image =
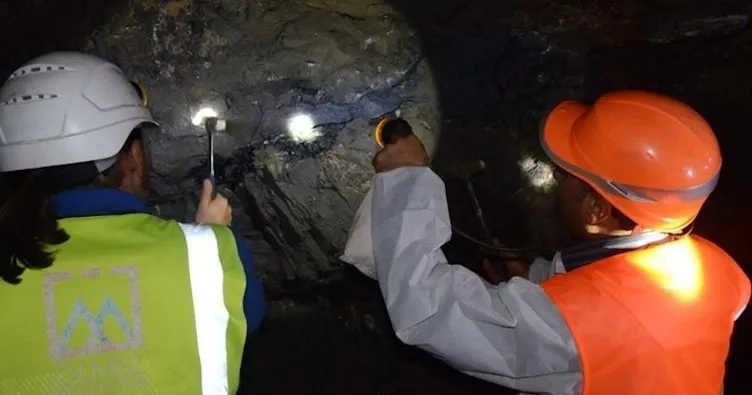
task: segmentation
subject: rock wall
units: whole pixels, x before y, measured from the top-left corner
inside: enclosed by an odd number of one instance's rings
[[[191,124],[191,118],[201,107],[210,107],[229,120],[227,132],[216,136],[216,166],[219,187],[232,199],[236,229],[253,242],[259,274],[271,288],[297,282],[322,281],[338,270],[337,256],[343,247],[351,220],[373,176],[370,160],[376,151],[371,136],[373,119],[397,111],[413,123],[430,147],[437,129],[439,116],[431,74],[421,54],[418,38],[400,14],[384,3],[312,1],[196,1],[182,0],[169,2],[137,1],[91,38],[88,50],[106,54],[148,89],[154,114],[161,124],[161,133],[150,135],[147,144],[152,162],[152,202],[156,213],[186,221],[193,218],[199,181],[208,174],[208,141],[204,130]],[[297,142],[287,131],[286,121],[297,114],[311,115],[321,136],[311,142]]]
[[[8,71],[37,53],[58,49],[83,49],[113,60],[149,90],[154,114],[162,124],[161,133],[149,136],[154,211],[183,220],[192,219],[199,182],[208,173],[206,133],[189,122],[197,110],[208,105],[230,120],[228,132],[217,136],[216,159],[219,185],[233,200],[237,229],[254,243],[260,274],[271,286],[324,279],[338,271],[336,256],[343,246],[349,222],[372,176],[369,160],[376,151],[370,137],[372,119],[399,110],[411,121],[432,151],[437,168],[480,157],[488,162],[488,174],[478,179],[478,190],[495,232],[511,244],[556,245],[550,195],[532,186],[517,167],[525,160],[541,160],[535,130],[546,110],[560,99],[574,97],[590,99],[610,88],[641,88],[657,90],[680,97],[712,117],[719,107],[707,97],[707,84],[724,84],[724,89],[740,93],[744,87],[731,87],[721,75],[723,52],[745,52],[750,5],[736,0],[716,2],[659,0],[650,7],[631,1],[616,6],[606,0],[593,1],[586,7],[576,1],[508,1],[491,4],[477,1],[447,0],[438,2],[390,0],[114,0],[106,4],[80,0],[73,6],[40,0],[0,3],[0,16],[6,16],[1,37],[9,55],[1,70]],[[286,121],[299,112],[313,116],[320,138],[308,143],[297,142],[287,134]],[[450,200],[458,224],[467,229],[475,226],[462,211],[468,199],[449,184]],[[704,75],[693,87],[692,74]],[[668,71],[676,81],[659,77]]]
[[[615,7],[607,1],[594,1],[588,8],[575,1],[507,1],[492,5],[480,1],[448,0],[439,2],[388,0],[115,0],[106,5],[81,0],[78,8],[38,0],[0,4],[0,14],[10,15],[2,36],[10,55],[5,70],[45,50],[79,48],[112,59],[149,90],[153,112],[162,125],[161,133],[150,135],[147,144],[152,160],[152,205],[155,212],[185,221],[193,218],[200,180],[208,173],[207,140],[204,131],[189,120],[201,107],[212,107],[229,120],[229,130],[216,138],[216,157],[219,187],[233,200],[235,228],[254,244],[259,274],[272,289],[324,281],[338,273],[340,267],[336,257],[343,247],[349,223],[372,176],[370,160],[375,151],[370,135],[374,118],[398,110],[412,123],[432,152],[438,169],[467,160],[482,158],[489,164],[487,174],[479,178],[477,189],[494,231],[510,244],[549,247],[557,245],[550,195],[533,186],[519,170],[520,163],[542,159],[537,143],[537,124],[548,108],[565,97],[593,98],[608,87],[655,89],[682,97],[687,88],[662,86],[649,72],[659,75],[670,60],[665,57],[636,77],[637,66],[618,61],[627,53],[658,51],[678,58],[668,69],[700,70],[711,58],[703,55],[717,41],[736,36],[747,29],[749,6],[740,1],[728,0],[715,4],[661,0],[650,9],[631,1]],[[286,121],[300,112],[314,117],[319,137],[311,142],[297,142],[287,132]],[[465,230],[476,226],[466,214],[468,200],[462,189],[448,183],[453,219]]]

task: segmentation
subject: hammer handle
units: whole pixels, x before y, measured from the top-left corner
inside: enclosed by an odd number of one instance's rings
[[[215,170],[214,155],[214,136],[217,131],[217,118],[211,118],[206,120],[205,126],[208,137],[209,147],[208,153],[209,165],[209,178],[211,182],[212,186],[212,199],[216,198],[218,192],[216,186]]]
[[[212,190],[211,197],[213,201],[217,196],[218,194],[218,190],[216,184],[216,180],[214,174],[210,174],[209,178],[211,182],[212,188]]]

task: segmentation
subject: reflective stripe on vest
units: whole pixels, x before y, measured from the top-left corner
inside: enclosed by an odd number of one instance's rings
[[[18,340],[0,342],[0,355],[6,356],[6,363],[0,364],[0,394],[27,395],[92,395],[104,393],[113,395],[170,394],[203,395],[234,395],[238,388],[240,368],[247,330],[243,307],[246,279],[233,234],[227,227],[182,225],[145,214],[129,214],[113,216],[65,219],[59,222],[71,239],[54,250],[55,262],[50,268],[38,271],[25,271],[21,285],[0,284],[0,338]]]
[[[674,395],[720,394],[735,313],[749,301],[750,281],[731,258],[717,246],[698,237],[692,236],[672,242],[607,258],[563,275],[557,275],[541,285],[561,312],[571,331],[580,355],[583,374],[583,395],[669,394]]]
[[[223,271],[219,256],[218,245],[213,231],[210,227],[179,224],[185,236],[188,252],[188,262],[199,357],[201,368],[201,386],[203,395],[228,395],[226,336],[229,314],[225,307],[223,295]]]

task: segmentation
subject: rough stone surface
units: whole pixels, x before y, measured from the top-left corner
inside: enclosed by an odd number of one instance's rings
[[[544,5],[539,1],[507,1],[494,5],[467,0],[426,1],[328,0],[239,1],[235,0],[123,0],[104,6],[82,1],[82,12],[38,1],[3,4],[0,11],[20,15],[5,26],[6,38],[23,31],[36,45],[20,47],[12,40],[6,40],[12,56],[20,62],[42,50],[64,47],[82,48],[113,60],[149,90],[154,114],[162,124],[161,133],[150,135],[148,145],[152,160],[152,202],[155,211],[182,220],[192,219],[200,179],[208,173],[206,133],[189,123],[194,112],[208,105],[229,119],[228,131],[216,137],[217,182],[234,203],[235,227],[254,243],[259,273],[272,288],[325,279],[341,269],[335,257],[343,246],[349,222],[372,175],[369,160],[376,150],[370,139],[373,119],[398,109],[411,121],[433,153],[437,169],[480,157],[488,163],[488,175],[478,178],[478,192],[495,231],[506,243],[551,248],[559,244],[553,223],[551,195],[528,185],[517,164],[527,156],[541,161],[536,128],[545,111],[558,100],[569,97],[592,98],[611,83],[592,70],[618,58],[619,48],[651,45],[684,54],[694,51],[681,49],[743,34],[749,23],[749,8],[744,2],[729,0],[713,5],[694,0],[681,6],[670,0],[660,0],[650,7],[630,1],[615,7],[605,0],[594,1],[588,8],[569,0]],[[310,143],[296,143],[286,132],[286,120],[298,112],[313,115],[320,138]],[[454,218],[460,227],[471,230],[476,225],[464,212],[468,197],[449,186]],[[43,33],[35,33],[26,25],[49,24],[52,15],[73,15],[80,23],[56,23]],[[629,64],[609,64],[614,71],[634,69]],[[651,88],[656,84],[637,83],[626,87]]]
[[[350,222],[373,176],[369,160],[376,151],[370,135],[373,127],[369,121],[398,110],[413,120],[428,145],[432,147],[439,116],[431,75],[420,51],[418,38],[399,12],[381,2],[283,1],[257,1],[253,2],[180,0],[171,2],[135,1],[128,10],[115,16],[111,24],[90,37],[88,50],[105,53],[148,89],[156,118],[161,122],[161,133],[149,136],[154,211],[187,222],[194,216],[195,194],[201,178],[208,173],[206,132],[190,123],[192,115],[202,107],[211,107],[230,120],[227,132],[217,136],[215,150],[219,185],[234,202],[235,227],[255,244],[257,270],[265,282],[273,288],[288,282],[303,282],[323,279],[340,267],[335,257],[343,248]],[[311,115],[321,137],[309,143],[298,143],[287,134],[286,120],[298,113]]]

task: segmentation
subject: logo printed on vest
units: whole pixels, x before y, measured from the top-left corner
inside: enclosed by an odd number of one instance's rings
[[[141,303],[138,288],[138,279],[136,267],[131,265],[113,267],[109,274],[118,278],[125,278],[128,282],[130,305],[132,316],[130,325],[112,296],[104,296],[98,310],[94,314],[81,297],[76,297],[69,314],[68,314],[61,334],[58,330],[58,316],[56,312],[56,301],[55,288],[62,286],[68,288],[74,284],[64,284],[74,280],[74,276],[68,272],[59,272],[46,274],[44,281],[44,293],[50,356],[54,359],[64,359],[96,354],[140,348],[143,344],[143,333],[141,317]],[[69,345],[71,337],[77,326],[82,322],[88,325],[89,335],[85,345],[77,348]],[[105,321],[108,316],[113,318],[120,330],[125,336],[125,340],[119,341],[113,341],[107,334],[105,328]],[[93,280],[103,279],[101,269],[88,269],[83,274],[83,278]]]

